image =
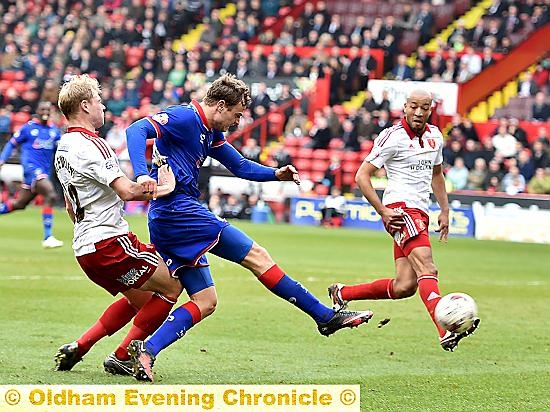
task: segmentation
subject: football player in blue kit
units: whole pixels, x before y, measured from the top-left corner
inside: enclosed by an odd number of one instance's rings
[[[205,253],[208,252],[238,264],[250,270],[264,286],[277,296],[290,302],[307,314],[315,321],[321,334],[327,336],[345,327],[356,327],[372,318],[372,311],[336,311],[322,303],[298,282],[286,274],[273,260],[267,251],[244,233],[205,208],[199,201],[198,177],[202,163],[209,156],[219,161],[238,177],[256,181],[293,181],[300,184],[298,172],[292,165],[276,168],[267,167],[245,159],[225,138],[223,132],[238,124],[250,100],[249,90],[245,83],[226,73],[211,84],[201,102],[193,101],[189,104],[171,106],[151,117],[143,118],[130,125],[126,132],[129,152],[137,182],[156,179],[157,167],[166,161],[176,176],[176,188],[171,195],[152,201],[148,216],[150,238],[174,275],[179,277],[190,298],[188,302],[175,309],[159,329],[145,341],[132,341],[128,349],[134,361],[135,377],[139,380],[153,381],[152,365],[158,353],[184,335],[194,325],[214,312],[217,302],[217,296]],[[149,177],[145,157],[146,139],[156,139],[155,165]]]
[[[52,103],[43,101],[38,104],[37,118],[31,120],[21,127],[5,145],[0,155],[0,169],[7,160],[15,147],[19,147],[24,174],[24,180],[17,198],[8,200],[0,204],[0,214],[5,214],[24,209],[39,194],[44,197],[44,205],[42,212],[44,235],[42,246],[46,248],[54,248],[62,246],[63,242],[55,238],[52,233],[53,213],[53,208],[57,200],[57,195],[49,176],[57,144],[61,136],[60,129],[55,125],[49,122]]]

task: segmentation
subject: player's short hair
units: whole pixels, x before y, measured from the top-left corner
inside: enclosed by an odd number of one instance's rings
[[[95,93],[100,94],[101,90],[100,85],[97,79],[93,78],[86,74],[81,75],[76,75],[62,85],[58,99],[58,107],[66,118],[69,118],[78,112],[80,103],[84,100],[93,100]]]
[[[433,101],[433,97],[431,93],[425,90],[421,89],[414,89],[407,94],[407,102],[410,98],[415,97],[428,98]]]
[[[219,100],[224,100],[229,108],[240,103],[245,107],[248,107],[251,101],[250,92],[249,88],[242,80],[238,79],[232,74],[224,74],[213,82],[207,91],[206,95],[203,100],[204,103],[210,106],[216,104]]]

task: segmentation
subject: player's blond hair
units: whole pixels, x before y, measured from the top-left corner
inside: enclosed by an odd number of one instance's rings
[[[62,85],[58,99],[58,106],[64,116],[68,119],[73,116],[78,112],[80,103],[84,100],[88,100],[91,101],[94,97],[95,93],[100,94],[101,92],[100,85],[97,79],[93,78],[86,74],[74,76]]]
[[[246,108],[251,102],[250,91],[247,85],[242,80],[238,79],[232,74],[224,74],[213,82],[207,91],[206,95],[203,100],[204,103],[209,106],[215,105],[218,101],[223,100],[225,101],[227,106],[230,107],[234,106],[240,103]]]

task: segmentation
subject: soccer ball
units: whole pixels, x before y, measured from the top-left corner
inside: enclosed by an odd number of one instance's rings
[[[464,293],[455,292],[443,296],[437,304],[435,310],[435,317],[438,324],[443,328],[451,332],[460,333],[467,331],[473,324],[477,316],[477,305],[472,297]]]

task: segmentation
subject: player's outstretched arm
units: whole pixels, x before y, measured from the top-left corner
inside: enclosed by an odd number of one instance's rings
[[[153,178],[154,185],[151,185],[147,179],[147,184],[140,183],[138,178],[138,183],[134,182],[124,175],[119,177],[112,181],[110,185],[120,198],[125,201],[140,200],[152,200],[156,194],[156,182]]]
[[[283,181],[293,181],[298,185],[300,185],[300,179],[299,174],[296,168],[292,165],[286,165],[276,170],[275,174],[278,180]]]
[[[146,152],[146,139],[157,138],[157,133],[154,127],[149,120],[143,118],[130,125],[126,130],[127,146],[135,177],[148,175],[148,171],[145,154]]]
[[[236,176],[245,179],[255,181],[272,181],[279,180],[276,175],[277,169],[261,165],[245,158],[229,143],[225,142],[225,143],[210,150],[209,155],[221,163]]]

